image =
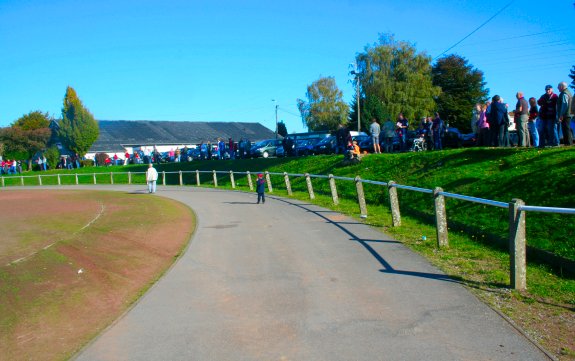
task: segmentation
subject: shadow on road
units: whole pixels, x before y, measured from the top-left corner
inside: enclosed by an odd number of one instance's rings
[[[471,280],[467,280],[459,276],[449,275],[441,273],[429,273],[394,269],[390,263],[369,244],[372,243],[392,243],[401,244],[401,242],[390,239],[362,239],[353,233],[347,226],[352,225],[359,225],[363,223],[359,222],[351,222],[348,220],[340,222],[328,218],[321,213],[327,213],[323,210],[315,210],[310,207],[316,205],[296,203],[290,199],[274,198],[273,199],[298,207],[308,212],[312,213],[338,228],[343,232],[349,236],[351,240],[360,244],[380,263],[383,268],[378,271],[383,273],[423,278],[446,282],[465,284],[471,287],[490,290],[488,288],[506,288],[507,286],[501,283],[492,283],[488,284],[480,283]]]

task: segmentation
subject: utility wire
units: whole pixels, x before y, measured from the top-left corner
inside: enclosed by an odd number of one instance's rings
[[[446,53],[450,50],[454,48],[462,42],[468,38],[488,23],[512,4],[515,0],[511,0],[511,1],[486,21],[462,39],[434,58],[433,60],[435,60]]]

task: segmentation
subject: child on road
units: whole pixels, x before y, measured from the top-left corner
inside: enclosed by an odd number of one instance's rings
[[[258,176],[256,183],[256,190],[258,197],[257,204],[259,204],[261,199],[261,203],[265,203],[265,193],[264,195],[265,189],[265,181],[262,173],[259,173]]]

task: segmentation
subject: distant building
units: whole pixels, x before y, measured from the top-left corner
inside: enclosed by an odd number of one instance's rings
[[[261,140],[275,138],[275,133],[259,123],[235,122],[197,122],[175,121],[117,121],[99,120],[100,136],[87,153],[86,158],[93,159],[96,153],[117,154],[122,157],[126,151],[131,154],[134,149],[153,149],[154,145],[161,152],[184,147],[193,148],[202,142],[217,142],[217,138],[221,138],[227,142],[230,137],[236,142],[243,138],[253,142]]]

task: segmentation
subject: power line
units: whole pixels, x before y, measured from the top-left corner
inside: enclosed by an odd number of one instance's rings
[[[462,42],[468,38],[488,23],[512,4],[515,0],[512,0],[495,14],[486,21],[483,23],[462,39],[434,58],[433,60],[435,60],[446,53],[450,50],[454,48]]]

